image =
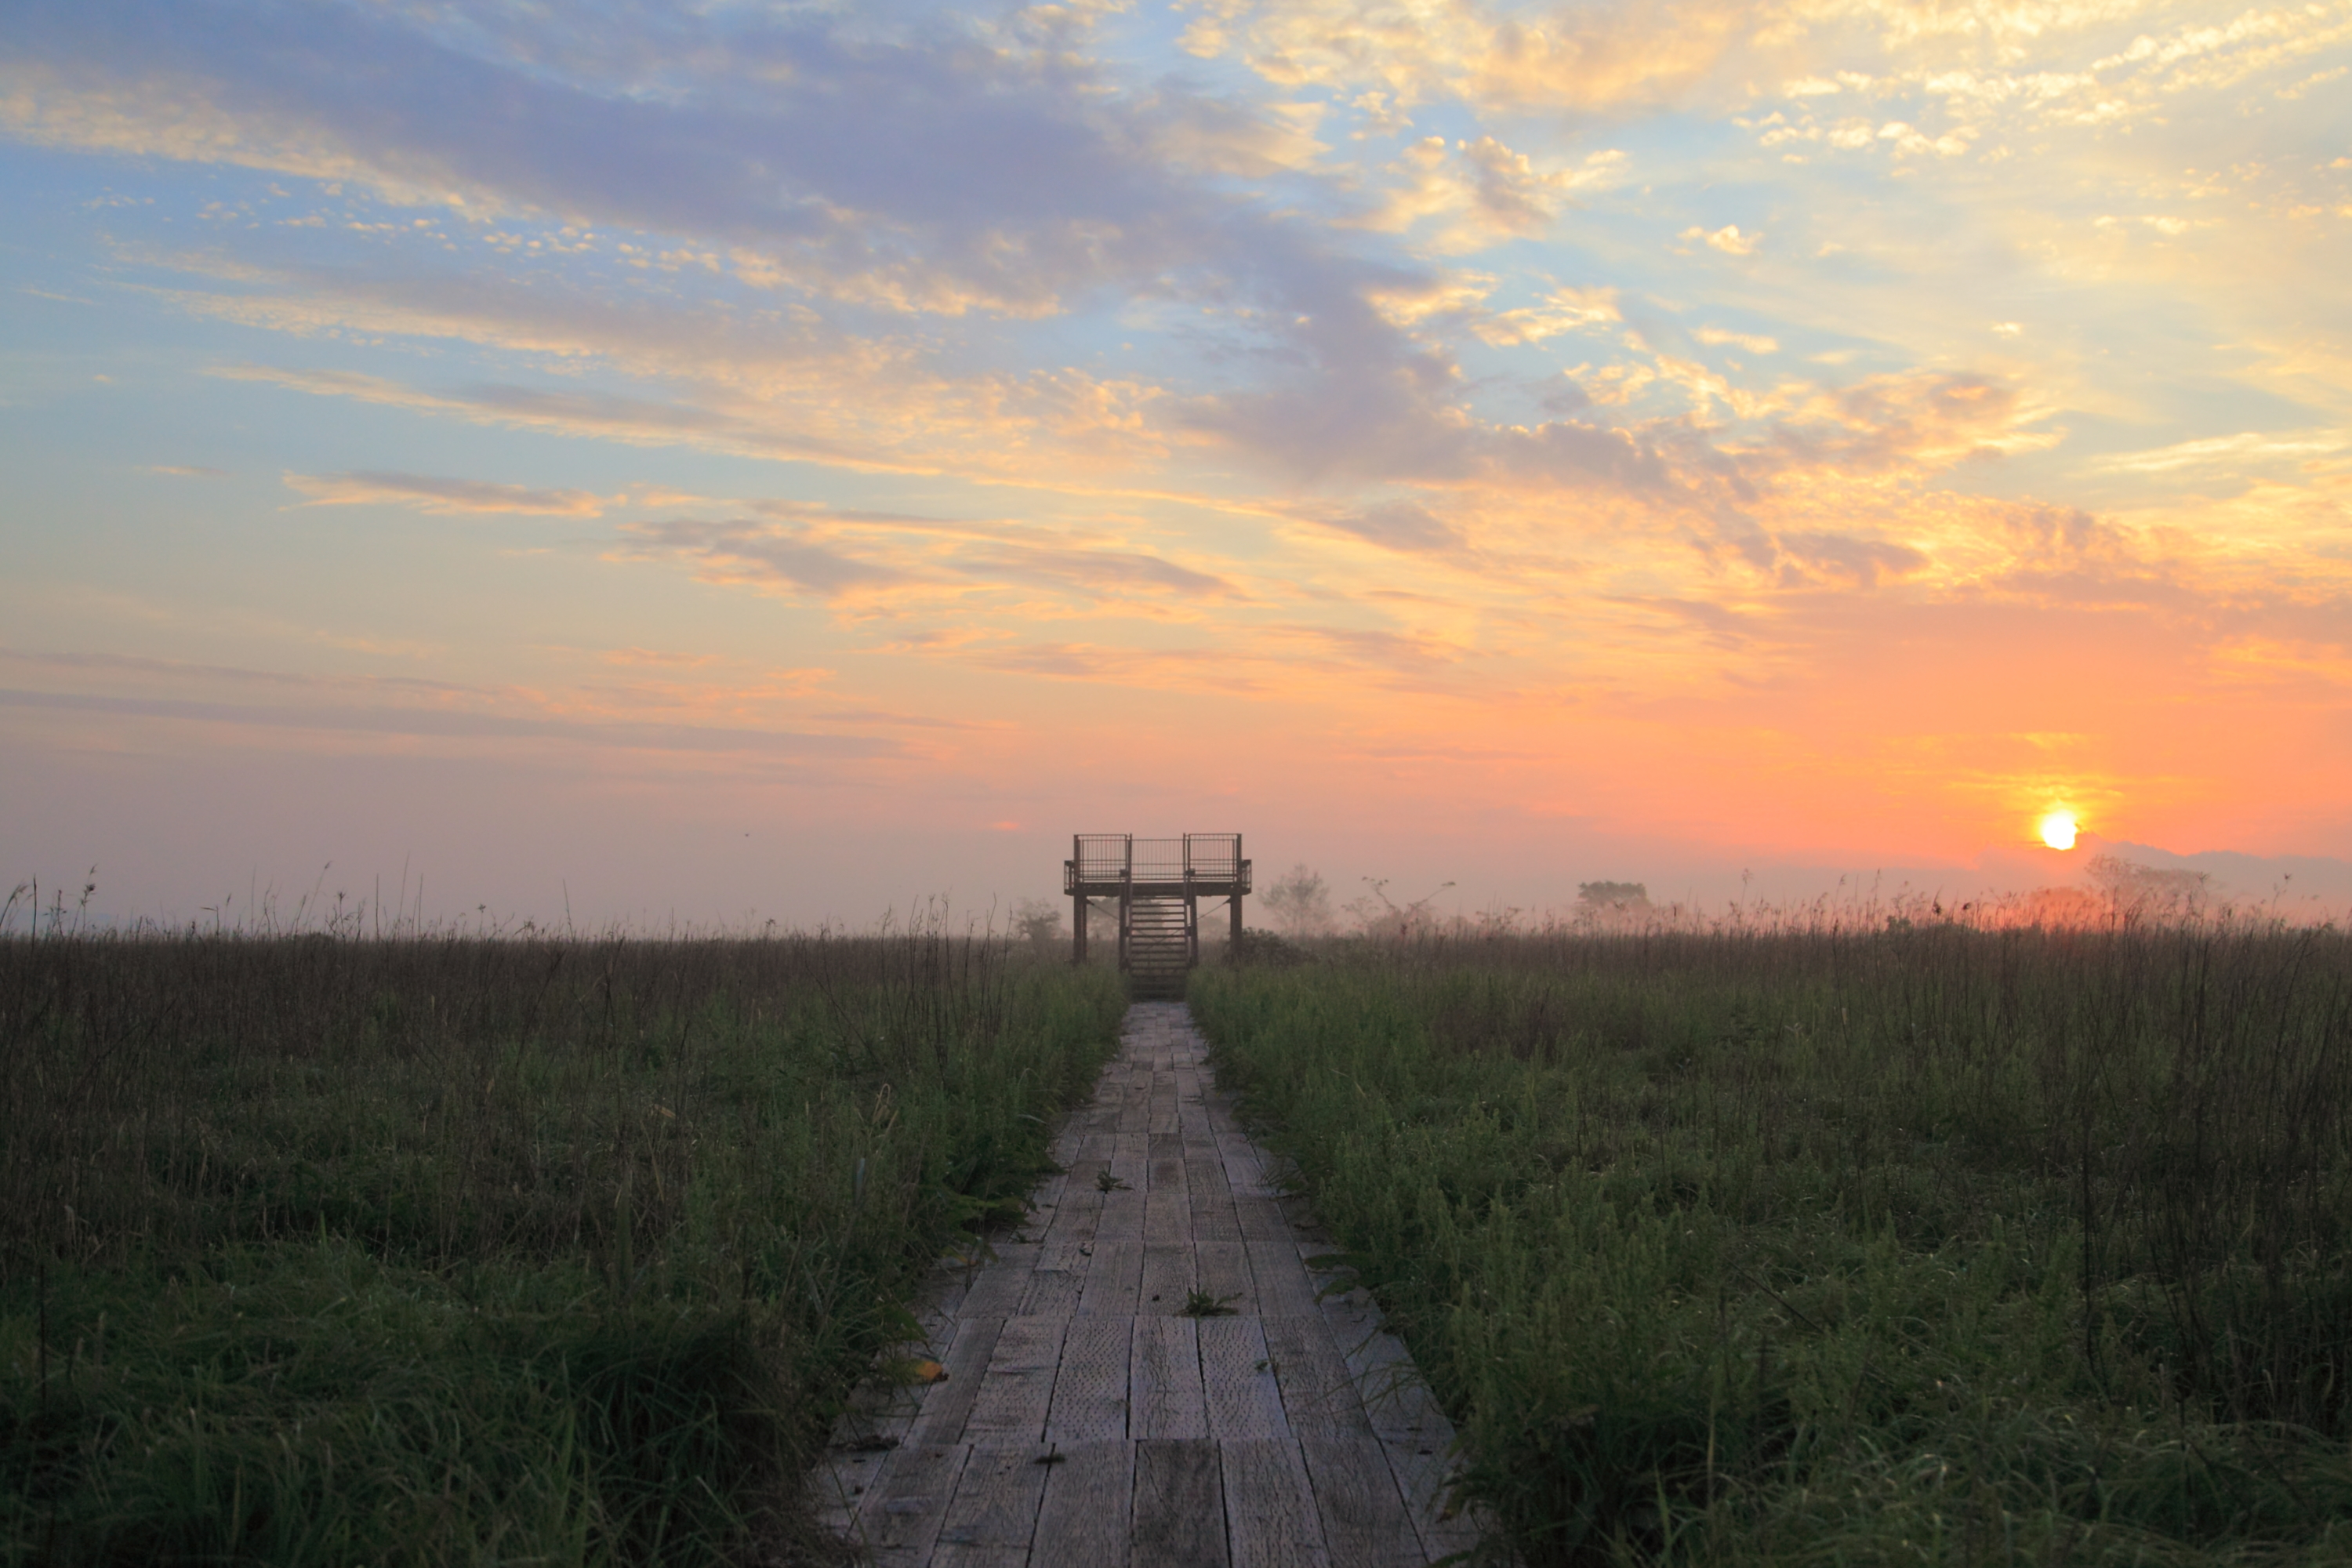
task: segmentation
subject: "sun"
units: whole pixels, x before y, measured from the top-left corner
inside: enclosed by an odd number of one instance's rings
[[[2042,842],[2053,849],[2063,851],[2070,850],[2076,845],[2077,825],[2074,812],[2061,808],[2052,810],[2040,820],[2039,828]]]

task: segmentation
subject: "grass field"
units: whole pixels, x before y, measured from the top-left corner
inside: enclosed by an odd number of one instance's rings
[[[774,1560],[806,1543],[796,1484],[853,1377],[910,1327],[906,1304],[923,1268],[993,1216],[1018,1211],[1061,1108],[1090,1089],[1125,1005],[1114,974],[1033,962],[994,942],[929,936],[761,941],[108,938],[68,933],[0,942],[0,1555],[11,1563],[569,1563]]]
[[[1273,1128],[1357,1274],[1376,1291],[1461,1426],[1463,1489],[1498,1526],[1496,1544],[1536,1563],[2181,1563],[2352,1562],[2352,942],[2341,932],[2221,927],[2110,931],[1801,931],[1540,938],[1322,948],[1313,963],[1202,973],[1191,994],[1225,1081]]]

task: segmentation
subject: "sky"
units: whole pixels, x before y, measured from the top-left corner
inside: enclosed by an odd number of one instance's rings
[[[305,899],[575,921],[861,923],[937,897],[970,911],[1055,892],[1072,832],[1243,832],[1253,860],[1479,909],[1562,907],[1585,879],[1644,880],[1656,897],[2057,883],[2097,851],[2213,869],[2240,895],[2352,896],[2352,2],[1166,0],[1034,5],[12,0],[0,79],[0,879],[95,894],[111,918],[197,919]],[[2039,847],[2052,811],[2081,823],[2074,851]]]

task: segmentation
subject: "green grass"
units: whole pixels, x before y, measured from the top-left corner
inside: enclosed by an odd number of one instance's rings
[[[0,941],[0,1557],[12,1562],[548,1563],[741,1561],[814,1546],[798,1484],[855,1377],[913,1327],[907,1306],[924,1269],[953,1238],[1020,1214],[1058,1111],[1090,1088],[1124,1009],[1115,975],[1026,961],[992,943],[917,937],[740,942],[49,938]]]
[[[1935,929],[1513,939],[1402,948],[1337,944],[1315,965],[1203,972],[1191,992],[1224,1080],[1274,1129],[1356,1272],[1378,1295],[1460,1426],[1462,1487],[1495,1525],[1487,1550],[1539,1563],[2260,1563],[2352,1561],[2352,946],[2342,933],[2247,929],[2060,932]]]

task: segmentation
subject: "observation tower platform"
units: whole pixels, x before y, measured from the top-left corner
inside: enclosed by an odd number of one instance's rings
[[[1073,963],[1087,962],[1088,913],[1099,902],[1116,909],[1118,923],[1118,965],[1130,977],[1137,997],[1181,997],[1187,974],[1200,958],[1200,906],[1202,900],[1225,900],[1234,941],[1243,934],[1243,898],[1251,891],[1251,862],[1243,856],[1243,836],[1236,833],[1142,838],[1124,834],[1074,835],[1072,858],[1065,865],[1065,891],[1075,906]]]

